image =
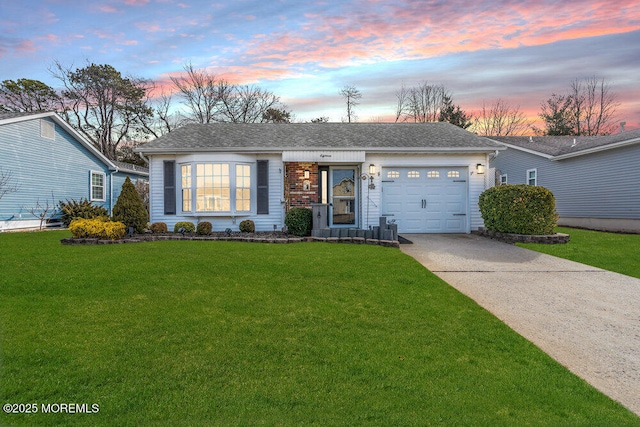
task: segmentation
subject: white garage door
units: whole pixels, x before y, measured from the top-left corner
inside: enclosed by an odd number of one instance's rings
[[[398,224],[398,231],[402,233],[458,233],[467,232],[467,193],[467,167],[404,168],[383,168],[382,185],[382,215]]]

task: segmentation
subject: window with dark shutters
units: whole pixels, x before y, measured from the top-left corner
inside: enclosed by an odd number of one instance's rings
[[[164,161],[164,215],[176,215],[176,191],[175,184],[176,180],[175,175],[175,161]]]
[[[268,165],[268,160],[257,160],[257,214],[269,214],[269,191],[268,178],[269,174]]]

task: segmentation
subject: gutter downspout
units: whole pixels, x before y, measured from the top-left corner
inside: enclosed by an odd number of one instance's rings
[[[113,197],[113,183],[114,173],[115,173],[119,172],[118,171],[117,167],[116,170],[110,172],[110,188],[109,207],[109,215],[112,216],[113,214],[113,204],[114,206]]]

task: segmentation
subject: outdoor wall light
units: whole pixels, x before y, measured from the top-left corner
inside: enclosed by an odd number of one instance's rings
[[[369,167],[369,175],[372,176],[374,175],[376,170],[375,171],[375,166],[374,164],[370,164]]]
[[[304,178],[307,179],[310,177],[310,171],[308,170],[304,170]]]
[[[476,170],[477,174],[484,174],[485,172],[485,165],[478,163],[476,166]]]

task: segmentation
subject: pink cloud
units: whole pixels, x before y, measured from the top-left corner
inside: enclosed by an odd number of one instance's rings
[[[608,2],[594,0],[587,4],[583,2],[562,2],[554,6],[554,12],[549,14],[549,5],[544,3],[536,4],[529,2],[525,5],[500,2],[489,8],[486,3],[464,2],[465,7],[454,1],[431,7],[420,2],[394,2],[376,1],[371,5],[336,16],[305,14],[306,21],[300,26],[301,31],[274,32],[269,37],[251,39],[245,45],[248,55],[282,61],[282,68],[313,62],[325,67],[335,67],[377,60],[421,59],[459,52],[470,52],[489,48],[501,49],[540,45],[562,40],[627,32],[640,29],[640,6],[633,0],[621,0],[614,5]]]
[[[114,13],[118,12],[118,8],[117,10],[113,5],[102,5],[98,7],[98,10],[104,13]]]

